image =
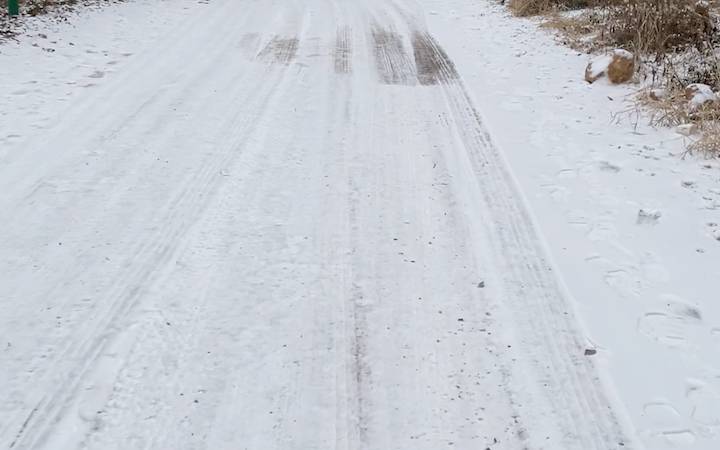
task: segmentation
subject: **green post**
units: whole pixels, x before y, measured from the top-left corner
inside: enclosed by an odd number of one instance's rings
[[[19,14],[19,7],[18,0],[8,0],[8,9],[9,13],[11,16],[15,16]]]

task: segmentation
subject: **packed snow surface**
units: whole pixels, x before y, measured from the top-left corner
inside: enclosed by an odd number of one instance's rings
[[[0,450],[255,449],[433,449],[551,450],[720,448],[720,173],[717,162],[683,154],[683,135],[647,128],[623,101],[632,88],[587,84],[582,77],[589,58],[558,46],[534,22],[511,18],[501,6],[486,1],[432,0],[209,0],[137,0],[75,15],[66,24],[32,18],[19,38],[0,46],[0,395]]]

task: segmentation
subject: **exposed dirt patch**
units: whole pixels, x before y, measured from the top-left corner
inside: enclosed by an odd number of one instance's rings
[[[422,32],[414,32],[412,38],[412,42],[418,79],[421,85],[433,85],[451,82],[459,78],[453,62],[439,44],[429,34]]]

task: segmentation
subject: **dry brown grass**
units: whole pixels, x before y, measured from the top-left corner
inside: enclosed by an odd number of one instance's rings
[[[689,106],[686,98],[684,89],[661,89],[645,88],[640,90],[635,98],[635,106],[644,110],[651,126],[656,126],[671,127],[686,124],[696,124],[701,129],[704,122],[714,121],[720,118],[720,106],[716,102],[694,108]],[[661,90],[663,93],[663,97],[659,99],[652,98],[651,92],[655,90]]]
[[[608,8],[605,35],[613,45],[630,49],[638,54],[661,58],[666,54],[685,50],[689,47],[695,47],[701,50],[716,42],[714,23],[694,10],[695,0],[627,0]]]
[[[648,121],[652,127],[678,127],[682,125],[692,125],[693,131],[689,136],[682,132],[686,154],[697,155],[712,158],[720,157],[720,103],[716,102],[710,103],[699,108],[689,108],[684,89],[664,90],[662,99],[653,98],[650,93],[660,89],[647,87],[640,90],[636,96],[627,97],[630,102],[628,107],[615,114],[615,120],[619,120],[623,117],[627,117],[633,126],[637,126],[640,121]]]
[[[646,118],[651,126],[662,127],[676,127],[680,125],[694,124],[699,132],[688,137],[686,143],[686,150],[691,154],[702,154],[714,157],[720,156],[720,104],[717,100],[698,107],[691,107],[685,95],[685,88],[671,80],[665,83],[663,89],[647,87],[639,91],[632,106],[625,111],[632,114],[636,117]],[[662,98],[651,94],[658,91],[662,91]]]
[[[640,90],[636,97],[636,103],[649,113],[650,124],[654,126],[673,126],[682,124],[695,123],[701,128],[703,123],[716,121],[720,119],[720,103],[714,102],[695,108],[689,106],[685,90],[688,85],[696,83],[706,84],[716,93],[720,88],[720,59],[714,50],[702,52],[693,49],[681,54],[666,57],[661,65],[653,65],[653,78],[649,80],[646,87]],[[659,98],[651,93],[659,91],[663,95]]]
[[[675,53],[693,47],[701,50],[720,44],[720,40],[714,21],[695,12],[694,7],[696,0],[613,0],[607,1],[597,0],[592,7],[579,14],[569,16],[559,13],[557,9],[545,13],[547,26],[557,29],[560,33],[560,40],[573,48],[593,51],[604,48],[624,48],[636,54],[661,59],[667,54]]]
[[[520,17],[526,17],[556,11],[561,11],[574,10],[586,8],[593,6],[597,0],[508,0],[508,4],[511,11],[516,15]]]
[[[690,143],[686,145],[686,149],[689,154],[696,155],[702,155],[708,157],[716,158],[720,156],[720,121],[715,120],[702,123],[699,136],[694,138],[690,138]]]
[[[716,92],[720,91],[720,35],[713,9],[720,6],[720,0],[709,0],[711,13],[709,17],[696,10],[697,0],[613,0],[606,2],[598,0],[592,8],[570,15],[562,13],[560,8],[551,5],[543,9],[527,9],[543,13],[545,20],[543,26],[557,30],[560,42],[578,51],[593,53],[620,47],[633,52],[638,60],[639,76],[646,87],[639,92],[629,108],[621,113],[628,113],[634,121],[649,119],[651,126],[675,126],[694,123],[700,133],[687,137],[687,152],[720,157],[720,101],[712,102],[701,107],[690,107],[685,95],[685,87],[693,83],[707,84]],[[664,94],[661,99],[651,98],[650,92],[660,88]]]
[[[602,13],[596,9],[589,9],[572,16],[568,16],[558,11],[554,11],[546,14],[540,27],[552,29],[559,31],[558,38],[559,42],[577,51],[589,53],[597,52],[609,46],[602,42],[601,33],[603,20]]]

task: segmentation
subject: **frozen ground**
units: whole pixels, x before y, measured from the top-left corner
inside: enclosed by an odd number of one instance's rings
[[[20,40],[0,47],[0,412],[0,449],[469,449],[717,449],[720,444],[720,288],[720,174],[716,162],[680,157],[683,142],[673,132],[631,127],[627,115],[614,118],[630,88],[588,85],[581,80],[587,57],[554,45],[551,38],[486,1],[213,0],[209,2],[140,0],[84,14],[61,26],[34,21]]]

